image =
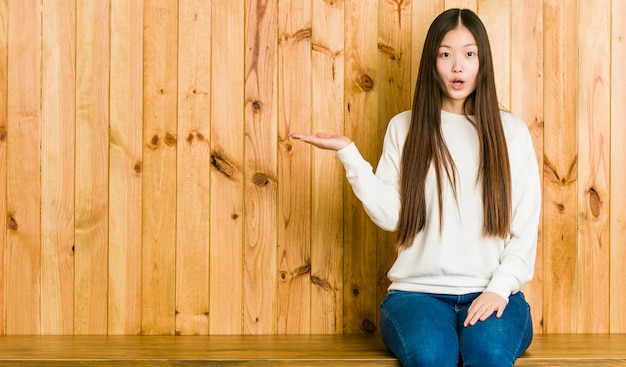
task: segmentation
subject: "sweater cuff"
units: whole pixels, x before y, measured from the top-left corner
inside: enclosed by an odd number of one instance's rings
[[[357,148],[355,143],[351,141],[351,143],[336,152],[337,155],[340,161],[343,163],[346,161],[355,154],[360,155],[360,153]]]
[[[513,290],[518,288],[518,283],[515,277],[511,276],[503,276],[501,275],[493,278],[485,290],[485,291],[495,293],[501,296],[508,302],[509,296],[514,292]]]

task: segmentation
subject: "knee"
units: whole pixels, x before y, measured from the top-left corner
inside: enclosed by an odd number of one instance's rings
[[[445,366],[456,367],[458,364],[458,353],[444,346],[436,348],[420,348],[419,350],[409,351],[408,356],[409,366]]]
[[[434,337],[429,340],[419,337],[399,333],[395,325],[381,312],[381,337],[384,343],[398,359],[404,367],[430,367],[434,366],[443,367],[456,367],[459,360],[458,345],[449,345],[438,338]]]
[[[472,366],[479,367],[512,367],[516,359],[516,355],[510,350],[504,347],[495,344],[479,349],[481,350],[475,349],[471,351],[463,351],[462,353],[463,365],[468,367]]]

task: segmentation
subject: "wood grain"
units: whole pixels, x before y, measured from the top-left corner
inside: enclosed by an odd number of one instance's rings
[[[344,177],[343,168],[332,154],[327,151],[314,150],[312,161],[313,182],[311,190],[311,225],[313,229],[311,240],[311,274],[313,286],[311,305],[311,332],[318,334],[343,333],[343,276],[344,272],[343,251],[344,230],[343,225],[343,189]],[[313,0],[312,51],[311,55],[313,84],[312,99],[312,131],[343,135],[344,49],[344,3]]]
[[[511,44],[512,22],[513,13],[512,8],[514,1],[508,0],[477,0],[477,13],[485,25],[489,36],[496,84],[496,89],[499,103],[502,108],[509,111],[511,110],[511,80],[512,76],[511,72],[513,44]]]
[[[8,50],[8,64],[11,69],[8,75],[7,94],[7,134],[10,138],[7,145],[7,158],[6,225],[7,235],[6,264],[3,268],[6,276],[5,300],[6,304],[5,315],[6,319],[5,330],[6,334],[39,334],[41,330],[41,213],[41,153],[40,149],[42,125],[40,93],[31,93],[41,90],[41,14],[38,1],[29,0],[25,1],[12,1],[8,7]]]
[[[174,0],[147,0],[144,5],[144,64],[143,155],[143,175],[142,198],[143,216],[142,259],[142,334],[173,334],[175,330],[176,219],[177,167],[177,112],[178,90],[177,86],[178,56],[178,2]]]
[[[141,333],[142,231],[142,183],[143,163],[142,154],[143,140],[142,135],[143,99],[143,47],[137,47],[143,44],[143,4],[130,0],[111,2],[111,57],[110,114],[109,191],[115,194],[110,196],[109,211],[115,215],[109,215],[109,260],[108,283],[108,335],[135,335]]]
[[[244,366],[401,366],[377,336],[361,335],[277,335],[249,336],[78,336],[74,337],[52,336],[43,337],[23,336],[0,337],[0,366],[76,366],[88,364],[92,366],[119,366],[131,364],[135,366]],[[571,334],[536,335],[531,346],[517,361],[515,366],[626,366],[626,334],[607,335]]]
[[[626,195],[624,195],[624,187],[626,187],[626,172],[623,168],[623,160],[626,155],[626,125],[619,122],[621,116],[626,116],[626,104],[622,103],[626,97],[626,71],[619,67],[619,60],[626,59],[626,22],[613,22],[612,23],[611,40],[611,110],[610,143],[611,148],[610,159],[610,195],[608,203],[610,214],[610,307],[610,333],[626,333],[626,292],[622,292],[626,285],[626,268],[622,265],[626,263],[626,213]],[[626,14],[626,3],[614,1],[612,5],[611,14]]]
[[[75,271],[74,334],[107,334],[107,292],[108,214],[109,96],[110,56],[110,38],[109,1],[100,2],[83,2],[77,4],[76,73],[77,77],[76,94],[76,157],[75,242],[74,267]]]
[[[445,0],[445,7],[446,9],[453,8],[461,8],[461,9],[465,8],[470,9],[476,12],[477,10],[477,3],[481,0]]]
[[[206,41],[211,38],[211,11],[209,2],[199,0],[179,2],[178,97],[178,135],[181,139],[177,147],[177,210],[176,215],[177,225],[176,236],[176,335],[204,335],[208,334],[209,310],[209,261],[210,165],[205,164],[210,160],[210,146],[209,142],[210,130],[210,43]]]
[[[6,196],[7,190],[7,132],[8,110],[7,102],[8,86],[8,26],[7,22],[8,18],[8,0],[2,0],[0,3],[0,96],[5,96],[0,99],[0,199],[0,211],[2,213],[7,213],[7,200]],[[6,272],[0,272],[0,335],[6,334]],[[3,269],[6,268],[7,237],[7,231],[3,229],[0,233],[0,265]],[[0,215],[0,228],[7,228],[7,215]]]
[[[276,252],[277,230],[276,225],[277,201],[277,90],[276,86],[277,38],[277,0],[269,0],[261,2],[246,0],[245,45],[245,119],[244,132],[245,136],[244,207],[244,334],[264,334],[276,332],[277,260]]]
[[[579,73],[577,110],[578,118],[578,152],[579,182],[577,194],[578,200],[578,241],[579,247],[576,280],[578,287],[576,294],[577,307],[576,318],[577,332],[603,333],[609,331],[609,269],[609,212],[603,202],[609,202],[610,158],[610,21],[610,4],[606,2],[583,2],[579,4],[579,12],[586,15],[579,18],[579,34],[588,29],[593,29],[597,38],[580,37],[579,46],[590,54],[578,60]]]
[[[244,112],[242,106],[244,102],[244,36],[244,2],[227,0],[214,0],[212,4],[211,35],[211,112],[211,158],[206,164],[211,164],[210,183],[210,203],[209,308],[209,334],[241,334],[243,330],[243,244],[244,198],[243,193],[244,181]]]
[[[574,313],[562,311],[577,309],[579,302],[574,296],[576,285],[575,275],[578,258],[577,223],[578,210],[576,196],[578,180],[578,168],[576,112],[577,66],[576,50],[577,36],[576,26],[577,8],[576,2],[546,1],[544,5],[544,44],[550,46],[544,48],[544,102],[549,108],[545,109],[543,177],[544,192],[543,203],[544,232],[543,271],[544,290],[543,295],[543,331],[549,333],[561,333],[574,332],[577,325]]]
[[[41,207],[42,288],[41,301],[42,313],[41,333],[55,335],[72,335],[74,330],[74,206],[75,192],[74,188],[75,164],[75,126],[76,106],[75,91],[76,9],[74,2],[68,1],[43,1],[42,77],[42,131],[44,138],[41,143],[42,202]]]
[[[301,103],[311,99],[311,65],[312,1],[281,0],[278,4],[278,127],[279,148],[278,153],[278,178],[281,183],[278,188],[278,273],[277,333],[282,334],[307,334],[311,330],[311,223],[309,219],[313,214],[311,210],[311,170],[302,168],[311,166],[311,151],[305,144],[292,141],[289,137],[289,133],[310,133],[312,105]]]

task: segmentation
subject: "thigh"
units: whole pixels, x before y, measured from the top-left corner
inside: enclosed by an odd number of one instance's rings
[[[459,351],[457,326],[457,316],[453,307],[430,295],[412,292],[402,292],[392,291],[386,298],[381,307],[381,337],[385,343],[401,362],[405,366],[427,366],[456,367],[459,359]]]
[[[509,302],[501,318],[496,318],[494,314],[486,320],[471,326],[462,328],[460,332],[460,348],[464,366],[479,366],[483,367],[492,366],[513,366],[514,362],[531,343],[533,330],[529,304],[524,300],[523,293],[519,292],[509,297]],[[460,322],[464,320],[467,313],[467,308],[461,313]]]

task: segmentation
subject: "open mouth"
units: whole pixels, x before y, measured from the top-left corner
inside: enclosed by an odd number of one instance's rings
[[[463,87],[465,82],[464,81],[459,79],[456,79],[451,82],[451,84],[452,88],[456,90],[464,88]]]

